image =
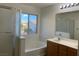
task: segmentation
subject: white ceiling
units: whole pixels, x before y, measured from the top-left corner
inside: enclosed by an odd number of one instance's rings
[[[1,5],[12,6],[16,7],[17,6],[24,6],[22,5],[27,6],[32,6],[40,8],[48,7],[49,6],[57,4],[55,3],[4,3],[0,4]]]
[[[36,7],[41,8],[45,7],[56,4],[54,3],[24,3],[24,5],[27,5]]]

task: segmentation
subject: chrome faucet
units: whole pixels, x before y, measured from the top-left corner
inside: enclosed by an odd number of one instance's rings
[[[59,33],[58,40],[60,40],[61,35],[62,37],[61,33]]]

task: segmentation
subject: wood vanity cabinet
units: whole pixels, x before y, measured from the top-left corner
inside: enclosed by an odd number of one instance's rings
[[[68,47],[57,43],[49,41],[47,41],[47,56],[77,56],[77,50],[73,48]]]

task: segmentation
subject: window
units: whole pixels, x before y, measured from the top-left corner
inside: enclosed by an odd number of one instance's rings
[[[37,21],[37,16],[33,15],[29,15],[29,32],[32,33],[36,33]]]
[[[26,14],[21,14],[21,35],[27,35],[29,33],[36,33],[37,31],[37,16],[36,15]]]

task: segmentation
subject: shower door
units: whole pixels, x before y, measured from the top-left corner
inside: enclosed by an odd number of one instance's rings
[[[8,9],[2,8],[0,8],[0,57],[1,55],[4,56],[8,56],[12,55],[13,52],[11,51],[13,51],[12,48],[13,50],[12,43],[13,45],[12,38],[13,40],[12,35],[13,35],[12,30],[13,25],[12,20],[12,11]]]

